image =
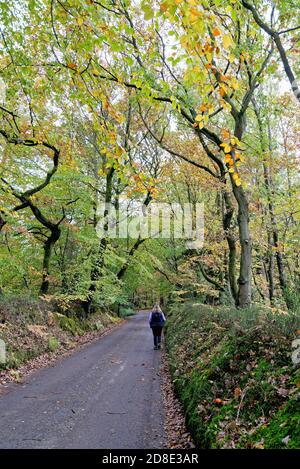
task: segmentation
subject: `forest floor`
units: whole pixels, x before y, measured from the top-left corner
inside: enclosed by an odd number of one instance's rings
[[[0,399],[0,448],[151,448],[176,447],[192,447],[191,439],[185,429],[179,403],[173,395],[165,359],[161,366],[161,351],[153,351],[152,339],[147,322],[147,312],[142,312],[127,320],[124,324],[70,356],[52,362],[50,366],[30,374],[18,384],[10,385],[8,391]]]

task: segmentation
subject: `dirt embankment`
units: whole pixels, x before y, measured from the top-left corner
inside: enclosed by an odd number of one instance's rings
[[[21,380],[23,376],[36,369],[46,366],[62,355],[71,353],[74,349],[92,341],[102,335],[108,332],[123,321],[109,312],[98,312],[85,319],[81,318],[70,309],[63,311],[55,302],[21,296],[19,297],[0,299],[0,339],[5,343],[5,361],[1,359],[0,368],[0,390],[5,393],[5,388],[10,382]]]

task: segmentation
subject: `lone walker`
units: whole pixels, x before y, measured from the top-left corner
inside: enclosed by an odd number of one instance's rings
[[[166,319],[164,314],[158,304],[155,304],[149,316],[149,324],[151,328],[153,333],[154,343],[154,350],[160,349],[161,345],[161,338],[162,330],[165,324]]]

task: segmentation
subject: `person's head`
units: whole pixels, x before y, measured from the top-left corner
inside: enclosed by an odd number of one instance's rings
[[[153,312],[161,312],[161,309],[158,303],[156,303],[153,308]]]

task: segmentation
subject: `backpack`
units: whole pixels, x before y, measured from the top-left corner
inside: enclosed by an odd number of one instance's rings
[[[163,319],[162,314],[159,312],[153,312],[152,314],[151,321],[151,325],[154,326],[162,326],[164,322]]]

